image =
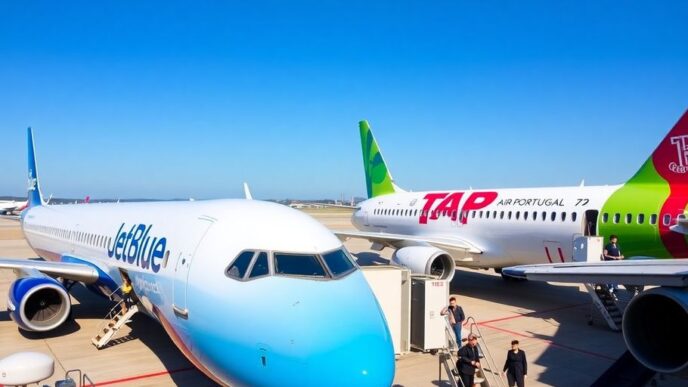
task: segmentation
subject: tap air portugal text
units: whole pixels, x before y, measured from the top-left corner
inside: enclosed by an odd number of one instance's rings
[[[367,121],[359,123],[368,198],[357,206],[351,219],[358,231],[336,232],[341,239],[353,237],[368,239],[377,250],[386,247],[396,249],[392,260],[417,272],[452,278],[455,265],[476,268],[500,268],[515,265],[571,261],[573,251],[573,239],[583,235],[619,236],[624,255],[628,258],[641,257],[670,258],[688,257],[688,222],[685,214],[688,203],[688,112],[684,114],[634,176],[622,185],[530,188],[407,192],[396,186]]]
[[[120,300],[124,274],[131,279],[139,310],[158,321],[180,351],[202,372],[219,384],[237,386],[314,386],[323,384],[345,386],[374,386],[391,385],[394,375],[394,356],[391,338],[382,312],[359,268],[339,239],[321,224],[303,213],[278,204],[254,200],[234,200],[46,205],[42,199],[34,154],[33,133],[28,129],[29,172],[28,207],[19,218],[28,244],[46,261],[0,258],[0,269],[13,269],[18,276],[10,287],[8,301],[10,315],[21,329],[31,331],[48,331],[58,327],[70,316],[71,304],[69,290],[73,283],[81,283],[98,294]]]

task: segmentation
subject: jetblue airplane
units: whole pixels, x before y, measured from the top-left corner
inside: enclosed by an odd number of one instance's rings
[[[33,132],[28,128],[28,158],[29,164],[28,207],[21,215],[21,226],[29,246],[46,261],[18,259],[0,259],[0,268],[13,269],[19,278],[10,286],[8,306],[11,317],[22,330],[47,331],[60,326],[69,317],[71,305],[68,290],[77,281],[102,296],[121,296],[119,289],[128,275],[139,302],[138,308],[159,322],[181,352],[202,372],[219,384],[239,386],[295,385],[389,386],[393,382],[395,364],[391,337],[381,310],[360,270],[340,241],[325,227],[305,214],[281,205],[253,200],[227,200],[46,206],[42,198],[34,153]]]
[[[568,262],[572,260],[574,239],[581,236],[618,235],[626,257],[684,258],[688,255],[688,111],[686,111],[633,177],[621,185],[435,191],[407,192],[396,186],[367,121],[359,122],[368,198],[357,206],[351,221],[358,230],[335,232],[342,238],[362,238],[373,242],[374,250],[390,247],[396,250],[393,257],[394,262],[410,268],[415,273],[433,274],[449,279],[453,278],[455,265],[473,268],[494,268],[498,271],[511,265]]]

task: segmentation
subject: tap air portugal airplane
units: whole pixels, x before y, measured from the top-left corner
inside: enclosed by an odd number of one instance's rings
[[[254,200],[227,200],[47,206],[43,203],[34,155],[33,134],[28,130],[29,171],[28,209],[21,214],[21,227],[31,248],[46,261],[0,258],[0,268],[13,269],[19,278],[10,286],[8,306],[10,315],[22,330],[47,331],[63,324],[70,314],[70,283],[80,282],[99,295],[117,294],[123,280],[123,272],[129,276],[143,312],[156,320],[185,356],[200,370],[217,383],[236,386],[309,385],[374,386],[391,385],[394,374],[394,356],[391,338],[381,310],[362,273],[340,241],[327,229],[309,216],[281,205]]]
[[[495,268],[499,273],[503,267],[525,264],[568,262],[572,259],[573,239],[586,235],[619,235],[625,257],[688,257],[688,220],[684,214],[688,203],[688,112],[686,112],[634,176],[622,185],[468,190],[451,190],[420,192],[406,192],[396,185],[367,122],[359,122],[368,199],[357,206],[351,219],[358,232],[342,231],[336,233],[342,239],[354,237],[370,240],[377,251],[387,246],[394,249],[393,262],[410,268],[413,272],[431,274],[451,279],[456,265],[473,268]]]

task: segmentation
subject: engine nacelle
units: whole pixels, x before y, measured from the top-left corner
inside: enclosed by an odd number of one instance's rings
[[[420,274],[431,275],[451,281],[455,272],[455,263],[453,259],[447,252],[431,246],[408,246],[397,249],[392,258],[392,262],[396,264],[410,269],[413,274]]]
[[[61,283],[51,277],[43,276],[30,276],[21,278],[13,282],[9,290],[8,307],[11,317],[22,330],[43,332],[57,328],[68,318],[71,308],[71,302],[67,291]]]
[[[688,290],[676,288],[661,287],[648,290],[635,297],[627,306],[623,319],[623,334],[628,348],[638,361],[652,370],[663,373],[674,373],[688,367]]]

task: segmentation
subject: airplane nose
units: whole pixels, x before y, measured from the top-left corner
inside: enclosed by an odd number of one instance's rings
[[[253,288],[244,291],[243,297],[229,299],[221,308],[200,300],[205,298],[200,290],[192,294],[198,298],[191,307],[193,325],[188,329],[194,338],[195,350],[203,355],[209,370],[228,384],[239,386],[391,386],[394,377],[395,361],[392,340],[382,311],[360,270],[356,270],[340,279],[323,281],[280,277],[276,276],[248,282]],[[270,300],[267,304],[255,300]],[[235,313],[242,310],[241,316]]]
[[[319,380],[313,380],[313,385],[350,386],[390,386],[393,380],[395,368],[394,353],[391,337],[381,309],[360,270],[349,277],[335,282],[342,281],[341,287],[350,290],[350,294],[341,294],[342,289],[333,290],[328,296],[326,303],[316,309],[314,319],[320,320],[320,325],[303,333],[310,337],[309,358],[305,359]]]
[[[311,363],[315,375],[319,375],[319,380],[314,380],[312,385],[345,386],[390,386],[394,377],[394,356],[391,344],[379,336],[369,335],[361,335],[357,337],[349,337],[349,342],[341,343],[335,348],[323,351],[321,355]]]

